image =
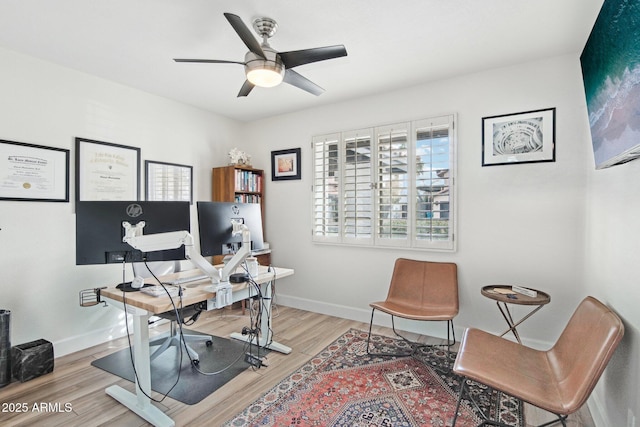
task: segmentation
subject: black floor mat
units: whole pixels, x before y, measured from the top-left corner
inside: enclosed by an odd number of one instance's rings
[[[171,389],[168,395],[172,398],[189,405],[196,404],[232,379],[247,368],[249,364],[245,362],[245,354],[248,350],[248,344],[237,340],[212,336],[214,342],[208,347],[204,341],[189,342],[189,346],[198,353],[200,360],[198,367],[202,372],[209,373],[224,371],[213,375],[205,375],[200,373],[192,367],[186,352],[182,346],[182,363],[179,371],[180,356],[175,346],[172,346],[151,362],[151,386],[154,391],[164,395]],[[94,366],[133,382],[135,377],[129,348],[124,349],[92,362]],[[184,334],[198,334],[200,333],[183,329]],[[265,349],[260,349],[260,357],[266,354]],[[151,355],[157,347],[153,346],[149,349]],[[253,345],[253,354],[257,354],[257,348]]]

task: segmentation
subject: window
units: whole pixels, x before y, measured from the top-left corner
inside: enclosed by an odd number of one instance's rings
[[[454,114],[411,122],[318,136],[313,138],[314,183],[313,188],[313,240],[319,242],[374,246],[454,250],[454,169],[455,149]]]

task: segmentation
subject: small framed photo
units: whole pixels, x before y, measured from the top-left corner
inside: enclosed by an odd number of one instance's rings
[[[509,164],[543,162],[555,162],[555,108],[546,109],[482,118],[482,166],[504,165]]]
[[[272,181],[287,180],[297,180],[301,179],[301,148],[297,148],[285,150],[272,151],[271,155]]]
[[[146,200],[151,201],[188,201],[193,205],[193,187],[192,183],[193,175],[193,166],[145,160],[146,189]]]
[[[70,150],[4,140],[0,140],[0,200],[58,202],[69,202],[69,166]]]

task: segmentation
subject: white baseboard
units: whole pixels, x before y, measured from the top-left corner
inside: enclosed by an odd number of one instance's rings
[[[317,301],[283,294],[278,294],[275,303],[285,306],[351,320],[358,321],[369,324],[371,317],[371,309],[363,309]],[[396,328],[399,330],[432,336],[437,338],[446,339],[446,329],[438,322],[429,322],[409,321],[399,318],[396,322]],[[524,339],[524,344],[539,349],[549,349],[554,343],[536,340]],[[374,318],[374,324],[386,327],[391,327],[391,317],[377,312]],[[466,327],[456,325],[454,320],[455,335],[458,341]],[[498,331],[486,331],[491,333],[498,334]]]
[[[54,349],[54,354],[55,358],[60,357],[98,345],[125,336],[126,331],[117,331],[118,328],[110,327],[92,331],[88,333],[78,335],[66,338],[62,340],[53,343]]]
[[[111,326],[96,330],[86,333],[66,338],[52,343],[54,348],[54,357],[57,358],[101,344],[126,336],[127,331],[123,323],[116,326]],[[159,326],[168,322],[169,320],[161,319],[154,322],[153,327]],[[130,321],[129,326],[129,332],[133,335],[133,326]]]
[[[341,318],[366,323],[367,329],[371,319],[371,309],[363,309],[312,300],[288,295],[278,294],[275,303],[285,306]],[[409,321],[402,319],[396,319],[396,330],[429,335],[438,338],[446,339],[446,329],[441,325],[433,325],[427,326],[425,322]],[[374,325],[387,327],[391,328],[391,317],[378,311],[374,317]],[[456,328],[456,337],[460,337],[463,329]],[[433,323],[441,323],[439,322],[430,322]]]
[[[614,427],[609,424],[608,418],[606,416],[606,408],[605,406],[596,393],[592,393],[587,402],[588,407],[596,427]]]

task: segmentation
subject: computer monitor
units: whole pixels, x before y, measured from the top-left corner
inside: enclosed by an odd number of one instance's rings
[[[122,241],[124,235],[123,220],[133,225],[145,220],[144,235],[176,231],[190,231],[190,202],[140,201],[77,201],[76,206],[76,265],[119,263],[126,262],[184,260],[185,254],[184,246],[176,249],[148,252],[144,254]]]
[[[226,255],[235,253],[241,245],[243,235],[232,236],[232,220],[239,221],[248,227],[251,239],[252,251],[264,249],[261,209],[260,205],[255,203],[209,202],[198,201],[197,205],[200,248],[202,256]]]

